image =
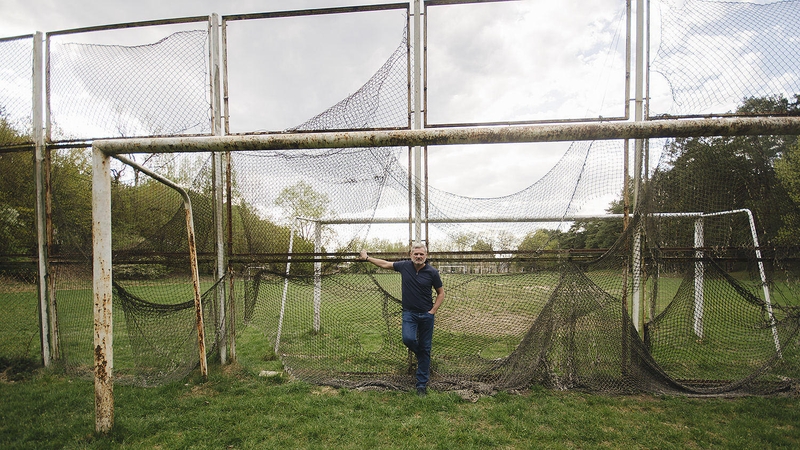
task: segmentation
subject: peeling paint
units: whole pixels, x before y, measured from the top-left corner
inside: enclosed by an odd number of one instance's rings
[[[642,121],[638,122],[599,122],[517,126],[388,130],[301,133],[290,133],[154,138],[94,141],[93,146],[106,154],[119,154],[143,152],[161,152],[166,153],[208,151],[225,152],[229,151],[278,150],[336,148],[447,145],[571,141],[662,138],[700,136],[765,135],[800,135],[800,117],[748,117]]]

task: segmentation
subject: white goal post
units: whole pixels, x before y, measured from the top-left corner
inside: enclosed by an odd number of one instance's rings
[[[111,340],[112,321],[111,312],[112,293],[111,270],[111,184],[110,159],[112,155],[139,153],[212,152],[370,147],[422,147],[432,145],[441,145],[578,141],[749,135],[800,135],[800,117],[741,117],[733,118],[662,120],[631,122],[570,123],[547,125],[523,125],[517,126],[333,132],[191,137],[143,138],[94,141],[92,145],[93,157],[92,199],[93,247],[93,278],[95,357],[95,394],[96,428],[98,432],[108,432],[113,424],[113,350]]]

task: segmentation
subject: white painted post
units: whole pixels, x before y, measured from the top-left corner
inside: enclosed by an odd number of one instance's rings
[[[637,0],[636,13],[636,30],[635,103],[635,122],[643,121],[644,62],[644,0]],[[633,251],[632,316],[634,326],[638,332],[641,328],[640,325],[642,297],[641,289],[642,267],[641,243],[643,227],[639,226],[634,235]],[[634,169],[634,211],[636,210],[639,198],[639,190],[642,183],[642,172],[644,148],[643,139],[635,139]]]
[[[704,333],[703,321],[704,297],[704,264],[702,260],[704,253],[702,249],[704,246],[704,222],[702,217],[698,217],[695,221],[694,243],[695,251],[695,265],[694,288],[694,332],[699,339],[703,339]]]
[[[108,433],[113,426],[114,418],[113,375],[112,271],[111,212],[111,183],[110,158],[98,149],[93,147],[92,164],[93,278],[94,322],[94,347],[95,428],[98,433]]]
[[[35,148],[34,163],[34,172],[36,195],[35,207],[37,238],[38,279],[37,284],[38,290],[41,350],[42,360],[44,367],[51,367],[51,320],[56,319],[50,315],[55,312],[50,309],[49,285],[49,259],[47,244],[45,166],[45,146],[43,128],[43,98],[44,93],[43,80],[43,33],[38,32],[33,35],[33,64],[32,125]]]
[[[212,14],[209,23],[211,89],[212,111],[213,116],[212,127],[212,135],[217,136],[223,135],[222,124],[222,114],[220,67],[220,27],[218,14]],[[214,211],[216,246],[216,278],[222,277],[226,272],[225,265],[224,226],[224,200],[222,166],[223,157],[221,153],[212,153],[213,169]],[[218,313],[216,335],[216,341],[219,352],[221,364],[227,364],[226,313],[226,283],[221,283],[217,290],[217,309]]]
[[[286,304],[288,292],[288,288],[291,260],[291,254],[293,250],[294,227],[294,223],[293,223],[290,234],[289,246],[287,256],[287,260],[284,284],[281,303],[277,333],[276,339],[274,347],[274,352],[276,356],[278,355],[282,331],[282,326],[284,321]]]
[[[321,328],[321,269],[322,265],[321,261],[314,261],[314,297],[313,301],[314,307],[314,319],[313,328],[315,333],[319,332]],[[322,225],[320,220],[314,221],[315,241],[315,247],[314,251],[317,255],[315,258],[319,259],[321,251],[322,231]]]
[[[754,245],[755,249],[755,254],[757,259],[764,297],[771,326],[775,346],[778,357],[782,359],[782,352],[771,302],[771,298],[768,284],[763,263],[753,215],[749,209],[745,209],[748,217]]]
[[[421,111],[422,107],[421,83],[422,67],[422,39],[421,18],[422,10],[420,0],[414,0],[414,43],[413,47],[414,57],[414,70],[413,74],[414,96],[414,129],[422,129]],[[421,243],[422,226],[421,222],[422,210],[422,165],[421,148],[418,146],[414,146],[414,174],[415,178],[414,187],[414,203],[415,225],[414,240]]]

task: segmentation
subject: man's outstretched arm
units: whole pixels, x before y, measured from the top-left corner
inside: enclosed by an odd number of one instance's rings
[[[393,262],[388,261],[378,258],[371,257],[367,254],[366,250],[361,250],[360,255],[361,259],[365,261],[369,262],[379,267],[386,269],[393,269]]]

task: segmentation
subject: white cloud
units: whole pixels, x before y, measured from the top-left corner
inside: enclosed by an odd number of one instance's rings
[[[535,1],[496,4],[477,4],[429,8],[428,63],[428,95],[429,123],[456,123],[486,121],[532,120],[594,116],[622,116],[624,109],[624,8],[624,2],[617,0],[597,1],[590,9],[576,0],[557,2]]]

